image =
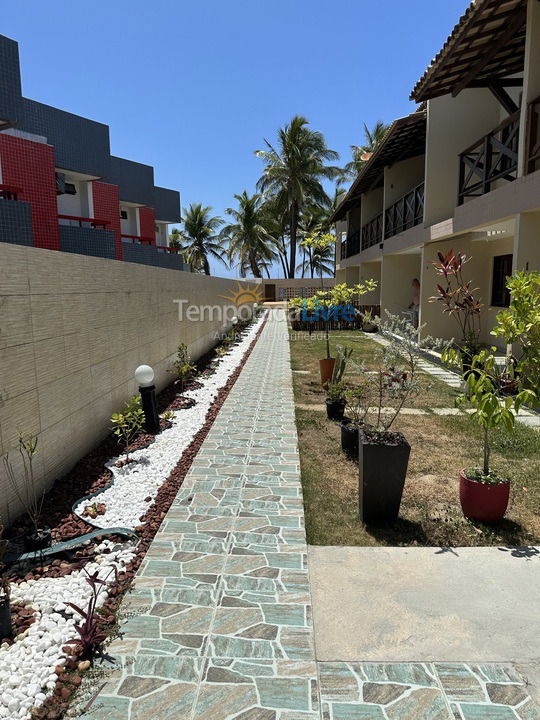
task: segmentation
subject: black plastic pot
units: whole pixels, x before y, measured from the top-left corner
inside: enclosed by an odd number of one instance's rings
[[[353,459],[358,459],[358,428],[352,424],[352,419],[344,417],[340,423],[341,429],[341,446],[346,455]]]
[[[344,412],[346,403],[342,398],[342,400],[332,401],[326,398],[326,405],[327,415],[328,419],[333,420],[339,421],[343,419]]]
[[[0,600],[0,639],[5,638],[11,638],[13,633],[11,621],[11,613],[10,604],[8,599],[3,596]]]
[[[410,445],[401,433],[395,433],[398,443],[393,445],[382,443],[369,442],[365,435],[360,430],[359,437],[359,508],[360,520],[368,525],[379,526],[391,524],[397,520],[406,476],[410,452]]]
[[[24,542],[25,550],[28,552],[36,552],[44,549],[50,546],[52,538],[50,527],[44,527],[42,528],[38,528],[37,532],[30,533],[25,537]]]

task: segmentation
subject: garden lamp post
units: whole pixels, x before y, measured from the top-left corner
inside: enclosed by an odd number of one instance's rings
[[[154,370],[148,365],[139,365],[135,371],[135,379],[138,384],[141,397],[142,410],[145,416],[145,429],[151,433],[158,433],[160,426],[159,415],[157,409],[157,405],[154,381]]]

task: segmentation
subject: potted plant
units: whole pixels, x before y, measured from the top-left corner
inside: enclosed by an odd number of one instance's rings
[[[490,465],[490,430],[498,425],[510,430],[514,427],[515,415],[523,404],[535,400],[535,393],[528,389],[522,390],[514,396],[508,396],[503,399],[499,397],[496,379],[496,361],[492,352],[484,351],[473,359],[472,366],[473,372],[469,373],[466,383],[466,392],[457,398],[456,404],[461,407],[471,405],[470,419],[483,429],[483,463],[481,467],[468,468],[460,471],[459,497],[464,516],[472,520],[488,524],[500,521],[504,516],[508,505],[510,489],[510,479],[500,476]]]
[[[5,454],[3,460],[8,480],[17,498],[26,511],[30,525],[30,529],[24,539],[25,550],[29,552],[36,552],[50,546],[52,537],[50,528],[43,522],[41,516],[45,492],[38,489],[34,469],[34,458],[38,451],[38,436],[32,433],[25,433],[17,430],[17,449],[21,458],[24,480],[21,488],[12,465],[9,452]]]
[[[10,586],[5,571],[5,567],[2,561],[3,557],[7,550],[8,542],[2,538],[3,532],[3,525],[0,519],[0,639],[4,638],[8,638],[12,636],[11,610],[10,605]]]
[[[335,382],[332,381],[328,386],[326,404],[327,416],[329,420],[334,420],[339,421],[343,419],[346,402],[345,395],[347,387],[343,381]]]
[[[362,313],[362,331],[368,333],[372,333],[376,332],[377,328],[376,324],[373,321],[373,310],[369,309]]]
[[[362,424],[358,425],[359,501],[359,514],[362,522],[373,525],[385,525],[394,522],[398,516],[408,465],[410,446],[403,434],[393,430],[393,426],[406,401],[418,395],[424,388],[420,380],[420,362],[422,350],[434,342],[429,337],[419,342],[419,331],[404,319],[387,313],[389,319],[383,322],[377,319],[379,330],[387,342],[378,358],[378,363],[375,371],[353,365],[367,388],[363,390],[363,395],[372,407],[365,413]]]
[[[459,358],[463,376],[465,380],[471,369],[473,357],[477,355],[480,349],[479,341],[480,333],[480,315],[483,305],[481,301],[476,299],[475,294],[479,288],[473,288],[471,280],[465,281],[463,274],[463,268],[471,258],[461,253],[455,254],[451,248],[446,255],[438,252],[438,260],[433,263],[436,272],[443,280],[443,284],[436,284],[437,294],[429,298],[429,302],[438,302],[443,305],[443,312],[453,317],[459,326],[461,337],[455,348],[442,354],[443,362],[455,361],[455,352]]]
[[[343,451],[352,459],[358,459],[358,444],[359,432],[365,423],[365,420],[370,408],[371,390],[371,383],[366,380],[348,389],[345,394],[345,401],[348,408],[348,416],[343,418],[341,422],[341,446]]]

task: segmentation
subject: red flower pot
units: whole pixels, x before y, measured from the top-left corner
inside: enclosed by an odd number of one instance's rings
[[[504,516],[508,506],[510,489],[510,481],[505,481],[495,484],[482,483],[467,477],[463,469],[460,473],[460,501],[463,512],[466,517],[472,520],[488,524],[500,521]]]

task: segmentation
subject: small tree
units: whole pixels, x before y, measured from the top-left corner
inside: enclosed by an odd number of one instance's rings
[[[525,385],[536,393],[540,393],[540,271],[533,272],[517,272],[507,280],[507,287],[511,294],[511,301],[509,307],[498,314],[496,319],[497,323],[491,333],[495,336],[504,338],[507,343],[516,344],[516,351],[521,351],[517,367]]]
[[[378,357],[377,367],[374,371],[351,361],[351,365],[360,377],[362,390],[360,394],[346,398],[350,409],[352,402],[363,402],[367,404],[362,411],[364,419],[370,411],[374,411],[375,417],[370,422],[370,430],[379,433],[385,433],[389,431],[408,399],[418,396],[426,388],[420,379],[421,373],[420,364],[422,349],[436,345],[435,341],[428,337],[419,342],[419,330],[406,320],[387,311],[387,320],[376,319],[381,334],[387,341]],[[393,408],[390,413],[384,411],[389,407]]]
[[[471,420],[483,428],[483,466],[480,474],[472,472],[478,477],[473,478],[486,482],[497,482],[501,480],[492,471],[490,465],[490,441],[489,434],[491,429],[498,426],[504,426],[508,431],[514,427],[515,415],[524,404],[534,400],[535,394],[529,390],[523,390],[515,396],[509,396],[503,399],[499,397],[496,379],[496,359],[491,351],[483,351],[474,357],[472,365],[475,372],[469,373],[466,382],[466,392],[455,399],[458,407],[471,406],[473,410],[470,416]]]
[[[34,459],[38,451],[38,436],[32,433],[25,433],[18,429],[17,434],[17,450],[22,460],[24,477],[24,482],[21,490],[10,459],[9,452],[5,454],[3,460],[8,480],[16,496],[28,515],[34,531],[35,535],[39,534],[41,515],[45,492],[38,489],[34,469]]]
[[[129,460],[128,448],[143,427],[144,419],[144,414],[141,407],[140,397],[135,395],[129,399],[125,404],[123,413],[114,413],[111,418],[112,428],[113,432],[123,444],[126,455],[126,460]]]

